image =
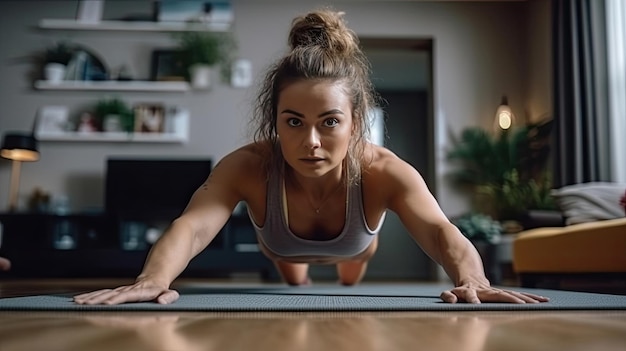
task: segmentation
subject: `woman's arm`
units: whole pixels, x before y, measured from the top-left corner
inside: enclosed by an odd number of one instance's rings
[[[536,295],[496,289],[492,288],[485,275],[482,261],[478,252],[470,241],[447,218],[417,170],[402,160],[392,155],[385,155],[378,168],[384,179],[382,184],[387,184],[387,207],[396,213],[411,235],[424,251],[435,261],[442,266],[455,285],[454,289],[442,293],[441,297],[444,301],[452,303],[462,301],[477,303],[484,301],[527,303],[547,301],[547,299]]]
[[[105,289],[75,296],[74,301],[80,304],[116,304],[135,301],[155,301],[159,303],[170,303],[178,299],[178,293],[168,287],[184,270],[192,258],[208,246],[228,220],[238,202],[244,199],[244,195],[241,191],[242,187],[236,185],[246,181],[242,177],[251,174],[248,169],[241,169],[251,164],[244,159],[248,156],[240,150],[225,157],[213,170],[205,182],[194,193],[182,215],[176,219],[152,248],[149,253],[141,273],[137,278],[134,284],[113,289]]]

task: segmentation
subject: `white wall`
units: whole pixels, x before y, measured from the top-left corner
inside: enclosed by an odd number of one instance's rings
[[[447,127],[456,132],[469,125],[489,125],[501,95],[506,94],[515,113],[523,114],[526,109],[532,117],[550,109],[549,86],[549,62],[545,53],[549,27],[546,21],[547,0],[509,2],[347,1],[334,1],[334,7],[345,11],[350,26],[360,35],[372,37],[434,38],[434,93],[440,151],[436,172],[441,178],[446,170],[443,160]],[[127,93],[121,96],[129,102],[154,101],[184,105],[191,110],[190,142],[184,145],[81,143],[41,142],[41,161],[23,165],[21,189],[22,201],[36,185],[55,194],[68,194],[75,210],[102,206],[104,161],[108,155],[210,155],[217,160],[246,140],[246,127],[255,88],[235,89],[222,84],[206,93],[168,94]],[[75,15],[76,3],[72,1],[1,1],[0,9],[0,131],[29,129],[38,107],[53,104],[67,104],[76,109],[95,102],[104,93],[84,92],[49,92],[33,91],[27,77],[31,65],[10,63],[12,59],[42,48],[56,38],[69,34],[74,40],[92,47],[111,67],[129,63],[137,77],[147,77],[149,68],[149,52],[155,46],[167,46],[173,43],[167,35],[136,33],[80,33],[39,31],[34,28],[41,18],[70,18]],[[321,1],[272,1],[232,0],[235,14],[234,31],[240,45],[240,56],[252,62],[255,76],[259,77],[263,69],[283,53],[291,19],[296,15],[325,4]],[[131,13],[149,12],[149,1],[108,1],[105,6],[105,19]],[[448,215],[455,215],[465,210],[467,206],[440,180],[435,192]],[[6,203],[11,162],[0,160],[0,208]]]

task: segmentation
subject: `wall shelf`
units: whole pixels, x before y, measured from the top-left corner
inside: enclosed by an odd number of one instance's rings
[[[129,31],[152,32],[170,32],[193,31],[205,31],[224,32],[230,30],[231,24],[227,22],[197,23],[173,22],[146,22],[124,21],[102,21],[95,23],[90,23],[82,22],[71,19],[42,19],[39,23],[39,29],[70,30],[78,30],[82,31],[86,30],[99,31]]]
[[[132,133],[124,132],[93,132],[71,131],[54,131],[36,130],[35,135],[39,141],[64,142],[103,142],[120,143],[124,142],[129,143],[186,143],[189,138],[189,114],[187,110],[181,110],[178,114],[167,116],[165,122],[167,127],[163,133],[146,133],[138,132]]]
[[[36,138],[40,141],[51,141],[74,142],[111,142],[156,143],[183,143],[187,142],[187,136],[181,133],[136,133],[114,132],[36,132]]]
[[[112,81],[63,81],[60,83],[53,83],[43,80],[35,81],[34,87],[38,90],[82,91],[126,91],[165,92],[185,92],[190,90],[190,86],[187,82],[171,81]]]

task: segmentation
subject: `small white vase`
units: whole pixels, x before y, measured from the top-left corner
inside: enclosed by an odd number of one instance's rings
[[[191,84],[194,89],[208,89],[211,87],[212,79],[212,71],[213,71],[212,67],[207,65],[201,64],[192,65],[189,69],[191,80]]]
[[[105,116],[103,123],[103,130],[106,132],[122,132],[123,130],[121,120],[121,116],[119,115],[110,114],[110,115]]]
[[[61,83],[64,79],[66,70],[66,66],[62,64],[56,63],[49,63],[45,65],[44,70],[45,77],[48,82],[52,84],[57,84]]]

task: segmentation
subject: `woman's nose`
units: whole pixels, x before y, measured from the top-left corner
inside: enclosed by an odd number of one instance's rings
[[[304,142],[304,146],[308,149],[315,149],[320,147],[321,145],[320,136],[316,128],[311,128],[307,131],[306,136]]]

